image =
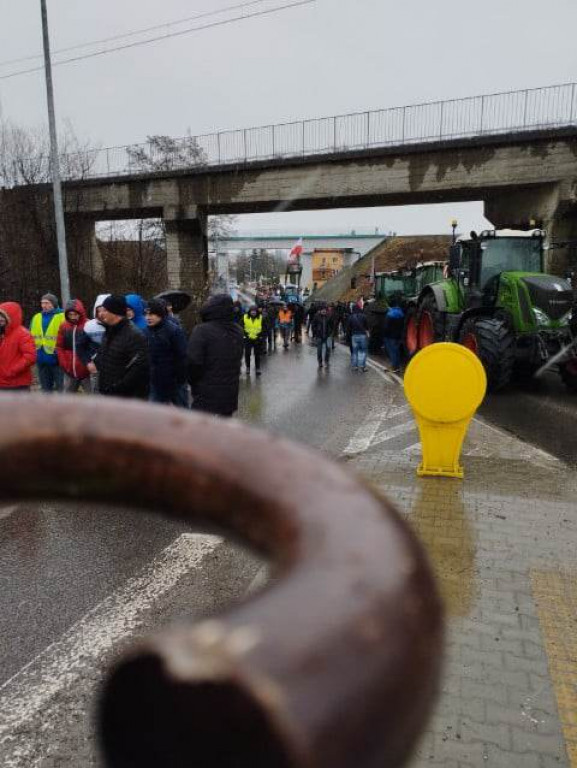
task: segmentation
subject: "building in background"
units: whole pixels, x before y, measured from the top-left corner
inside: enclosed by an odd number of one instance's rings
[[[345,268],[349,266],[359,257],[359,253],[351,249],[320,248],[312,250],[311,259],[310,284],[304,286],[311,289],[315,287],[318,289],[328,281],[334,277]]]

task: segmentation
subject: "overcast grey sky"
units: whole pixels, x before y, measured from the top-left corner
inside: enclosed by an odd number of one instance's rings
[[[408,104],[416,102],[567,82],[577,80],[577,0],[485,0],[481,3],[462,0],[319,0],[314,4],[232,24],[55,69],[57,108],[60,120],[69,119],[79,135],[108,146],[142,141],[150,134],[184,135],[188,128],[197,133]],[[232,0],[48,0],[53,50],[229,6]],[[241,228],[307,229],[379,227],[404,233],[446,231],[451,218],[456,214],[464,230],[483,224],[480,204],[281,214],[241,218]],[[0,61],[41,53],[39,0],[0,0]],[[42,72],[0,82],[0,102],[4,117],[21,124],[38,125],[45,120],[45,96]],[[262,8],[279,5],[289,0],[263,0]],[[11,71],[0,66],[0,75]]]

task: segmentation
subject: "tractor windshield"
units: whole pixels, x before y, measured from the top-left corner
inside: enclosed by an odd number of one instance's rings
[[[542,260],[543,248],[543,239],[536,237],[526,238],[491,238],[483,241],[481,245],[482,252],[481,285],[484,286],[494,276],[505,271],[542,272],[543,268]]]
[[[403,293],[404,289],[404,278],[401,276],[397,276],[393,277],[386,277],[384,281],[384,290],[386,295],[388,295],[397,292]]]

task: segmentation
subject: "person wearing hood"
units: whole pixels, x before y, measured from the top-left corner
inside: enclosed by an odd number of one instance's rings
[[[391,300],[385,319],[383,335],[384,342],[383,346],[389,359],[394,373],[399,373],[401,366],[401,346],[404,329],[404,313],[397,300]]]
[[[358,371],[367,372],[366,361],[367,363],[369,327],[367,318],[360,306],[355,304],[351,315],[348,322],[348,334],[351,344],[351,370]]]
[[[192,409],[230,418],[238,408],[239,381],[244,345],[243,330],[234,320],[233,299],[227,294],[219,294],[211,297],[202,307],[200,313],[202,322],[193,329],[188,346],[188,375],[191,386],[193,399]]]
[[[143,298],[137,294],[126,294],[127,313],[127,317],[137,328],[143,332],[145,332],[147,325],[145,314],[145,310],[146,304]]]
[[[29,391],[32,381],[32,368],[36,362],[36,346],[33,338],[29,331],[22,325],[22,310],[19,304],[15,302],[0,303],[0,391]]]
[[[73,299],[66,304],[64,315],[66,320],[60,327],[58,335],[56,350],[60,367],[64,374],[64,391],[69,393],[76,392],[80,389],[89,394],[91,390],[90,381],[90,372],[87,366],[92,360],[92,344],[84,329],[87,323],[86,311],[81,301],[77,299]]]
[[[87,321],[84,327],[85,332],[94,346],[98,347],[102,342],[106,328],[100,318],[104,302],[111,294],[102,294],[98,296],[94,305],[93,314],[93,319]]]
[[[37,365],[38,375],[42,391],[48,393],[63,391],[63,375],[58,363],[58,358],[56,352],[56,344],[60,327],[65,319],[56,296],[48,293],[41,298],[41,311],[34,316],[31,323],[30,331],[34,340],[37,352]]]
[[[146,313],[147,328],[145,334],[147,339],[150,356],[150,398],[151,402],[171,404],[182,407],[187,407],[187,403],[183,401],[180,390],[186,379],[187,340],[182,328],[169,319],[166,303],[159,299],[152,299],[148,305]]]

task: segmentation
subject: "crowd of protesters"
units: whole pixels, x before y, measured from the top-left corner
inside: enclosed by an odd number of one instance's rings
[[[367,372],[369,324],[361,303],[348,305],[312,302],[306,310],[298,297],[271,291],[257,293],[255,304],[245,311],[240,301],[235,301],[227,294],[213,295],[200,310],[201,322],[196,325],[188,339],[171,305],[160,297],[145,301],[137,294],[119,295],[105,294],[98,296],[90,319],[82,301],[73,298],[62,310],[55,295],[48,293],[41,297],[39,312],[34,315],[28,330],[23,324],[22,308],[15,302],[0,303],[0,391],[29,391],[33,384],[33,367],[37,370],[36,382],[44,393],[84,393],[148,400],[230,417],[238,408],[239,381],[244,357],[245,372],[250,375],[253,360],[256,377],[262,376],[262,357],[274,353],[280,345],[287,351],[292,344],[301,344],[305,333],[316,347],[319,368],[328,367],[338,338],[348,343],[351,353],[351,370]],[[384,343],[394,369],[399,369],[403,314],[399,307],[391,307],[385,320]]]
[[[201,322],[193,330],[188,340],[178,318],[166,301],[156,298],[146,302],[138,295],[101,295],[96,300],[93,316],[90,320],[80,299],[72,299],[62,310],[56,296],[47,293],[41,299],[39,312],[34,315],[28,329],[24,326],[21,306],[14,302],[0,303],[0,391],[29,392],[34,382],[33,370],[36,366],[38,388],[44,393],[75,392],[148,400],[230,417],[237,409],[241,361],[245,344],[243,331],[235,321],[233,301],[229,295],[212,296],[200,310]]]

